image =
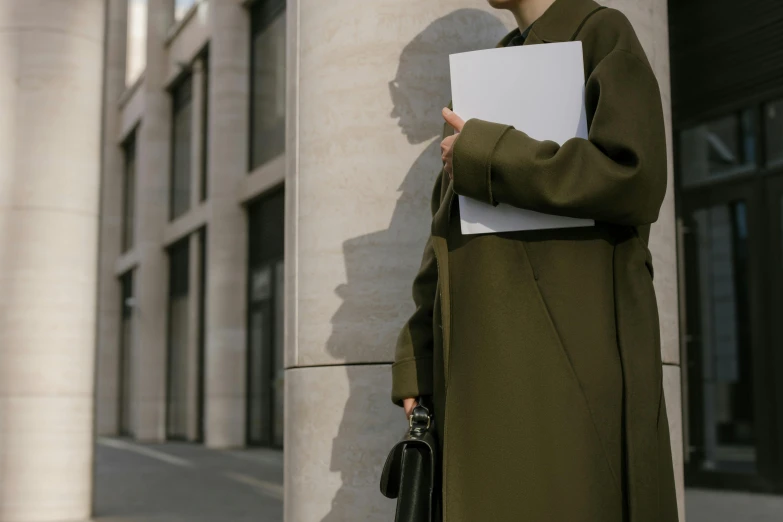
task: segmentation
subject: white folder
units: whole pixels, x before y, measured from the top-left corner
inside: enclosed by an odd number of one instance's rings
[[[465,121],[471,118],[510,125],[537,140],[550,140],[561,144],[574,137],[587,139],[588,133],[585,106],[585,83],[582,45],[579,41],[488,49],[450,55],[452,98],[454,112]],[[474,234],[524,230],[592,226],[595,221],[539,213],[501,203],[497,207],[459,195],[459,205],[462,234]],[[519,176],[541,174],[518,172]]]

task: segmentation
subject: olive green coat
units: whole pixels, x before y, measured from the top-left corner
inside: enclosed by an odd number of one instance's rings
[[[658,83],[630,23],[617,9],[601,9],[593,0],[558,0],[534,24],[524,45],[573,40],[583,41],[589,140],[572,139],[562,145],[536,140],[509,126],[475,119],[467,121],[454,146],[453,183],[441,171],[432,193],[432,230],[413,289],[416,310],[400,333],[393,368],[392,400],[433,394],[435,423],[443,452],[442,518],[447,522],[676,522],[677,512],[669,435],[663,392],[659,331],[651,254],[647,246],[651,222],[656,222],[667,184],[667,160],[663,113]],[[554,214],[596,219],[595,227],[462,236],[460,232],[457,195]],[[500,42],[502,47],[518,32],[518,28]]]

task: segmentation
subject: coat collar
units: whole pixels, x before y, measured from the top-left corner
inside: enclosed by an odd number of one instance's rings
[[[602,7],[593,0],[557,0],[533,23],[525,44],[560,42],[572,40],[585,20],[596,10]],[[520,28],[515,28],[500,41],[497,47],[504,47],[510,42],[512,38],[520,34]]]

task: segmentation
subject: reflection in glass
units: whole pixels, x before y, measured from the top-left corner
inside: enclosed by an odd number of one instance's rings
[[[765,123],[767,163],[767,167],[778,167],[783,166],[783,98],[766,106],[764,111],[766,123]]]
[[[756,168],[756,150],[755,111],[746,110],[741,113],[732,115],[685,130],[680,135],[681,174],[683,187],[748,172]]]
[[[184,439],[188,438],[190,385],[191,366],[193,361],[189,354],[189,237],[170,250],[170,265],[169,312],[168,367],[167,438]]]
[[[128,0],[126,54],[126,67],[125,82],[126,86],[131,86],[136,82],[145,68],[146,64],[147,17],[147,0]]]
[[[251,170],[283,153],[285,136],[286,40],[285,2],[280,0],[268,0],[256,4],[252,13],[251,84]]]
[[[133,428],[132,424],[133,414],[132,407],[133,403],[132,388],[132,367],[133,345],[133,273],[129,272],[121,277],[121,313],[120,363],[119,403],[120,407],[119,424],[119,431],[121,436],[129,436],[133,434]]]
[[[270,301],[272,279],[271,269],[268,265],[263,267],[253,269],[251,275],[250,303],[249,356],[249,373],[248,392],[249,408],[248,443],[258,445],[266,445],[270,444],[271,396],[270,382],[271,370],[270,362],[271,342],[271,311]]]
[[[265,363],[264,350],[264,342],[268,319],[265,309],[256,308],[251,311],[250,318],[250,342],[249,366],[250,370],[248,386],[249,413],[248,440],[249,444],[267,444],[268,408],[268,390],[266,385],[268,381],[268,369]]]
[[[136,168],[136,147],[135,130],[123,145],[124,159],[123,202],[122,217],[122,252],[126,252],[131,249],[134,243],[135,213]]]
[[[192,145],[191,141],[192,129],[192,77],[188,76],[174,89],[172,97],[173,105],[172,167],[171,181],[170,218],[174,219],[185,213],[190,208],[191,188],[191,155]]]
[[[249,329],[248,378],[248,444],[283,447],[284,413],[284,295],[283,291],[284,279],[284,190],[275,190],[253,203],[248,210],[249,255],[248,288]]]
[[[743,200],[699,210],[693,213],[696,242],[686,254],[688,262],[696,262],[698,269],[696,302],[689,305],[698,307],[698,324],[688,326],[692,332],[698,331],[695,359],[691,359],[691,364],[696,364],[700,382],[690,384],[701,388],[694,392],[700,394],[702,415],[691,416],[691,423],[700,422],[701,426],[692,427],[691,432],[703,434],[700,452],[704,469],[751,472],[755,469],[755,448],[752,385],[751,350],[749,331],[748,288],[748,247],[747,206]]]

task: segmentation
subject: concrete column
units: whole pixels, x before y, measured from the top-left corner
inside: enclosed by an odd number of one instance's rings
[[[69,2],[35,2],[28,0],[11,0],[0,3],[0,230],[0,522],[36,522],[86,520],[91,510],[97,273],[102,69],[104,37],[104,2],[100,0],[76,0]]]
[[[99,435],[115,435],[119,432],[120,338],[121,300],[120,285],[115,273],[115,263],[121,252],[123,218],[124,172],[124,156],[122,148],[117,142],[121,116],[117,103],[125,88],[127,26],[128,0],[110,0],[107,5],[106,56],[104,73],[102,150],[100,243],[97,351],[96,430]]]
[[[399,328],[412,312],[410,289],[429,227],[429,194],[440,165],[441,108],[450,100],[448,54],[493,46],[515,23],[507,13],[494,11],[481,1],[423,2],[415,0],[376,0],[357,9],[354,0],[292,0],[288,2],[289,71],[286,250],[286,522],[326,522],[348,520],[386,521],[392,516],[394,504],[378,494],[378,479],[387,450],[406,428],[401,411],[390,403],[390,362]],[[675,447],[678,451],[679,415],[677,313],[672,200],[669,195],[652,243],[656,258],[656,287],[661,307],[666,391]],[[630,16],[655,66],[669,111],[667,19],[665,0],[614,1]],[[397,80],[397,88],[390,94],[387,81]]]
[[[211,25],[209,111],[210,132],[208,162],[210,218],[208,223],[206,300],[206,373],[205,436],[206,444],[211,447],[241,446],[245,443],[246,365],[246,321],[247,221],[243,209],[237,202],[238,186],[248,174],[248,147],[249,80],[248,73],[250,20],[241,0],[217,0],[209,3]]]
[[[133,358],[134,425],[136,438],[145,441],[162,441],[165,437],[166,357],[166,331],[168,288],[168,275],[167,258],[163,246],[163,232],[169,217],[169,196],[171,129],[171,101],[164,84],[167,72],[167,51],[164,45],[165,35],[173,20],[174,0],[148,0],[146,67],[143,86],[145,105],[137,140],[137,228],[136,249],[139,261],[136,284],[138,305],[134,310],[138,337]]]

